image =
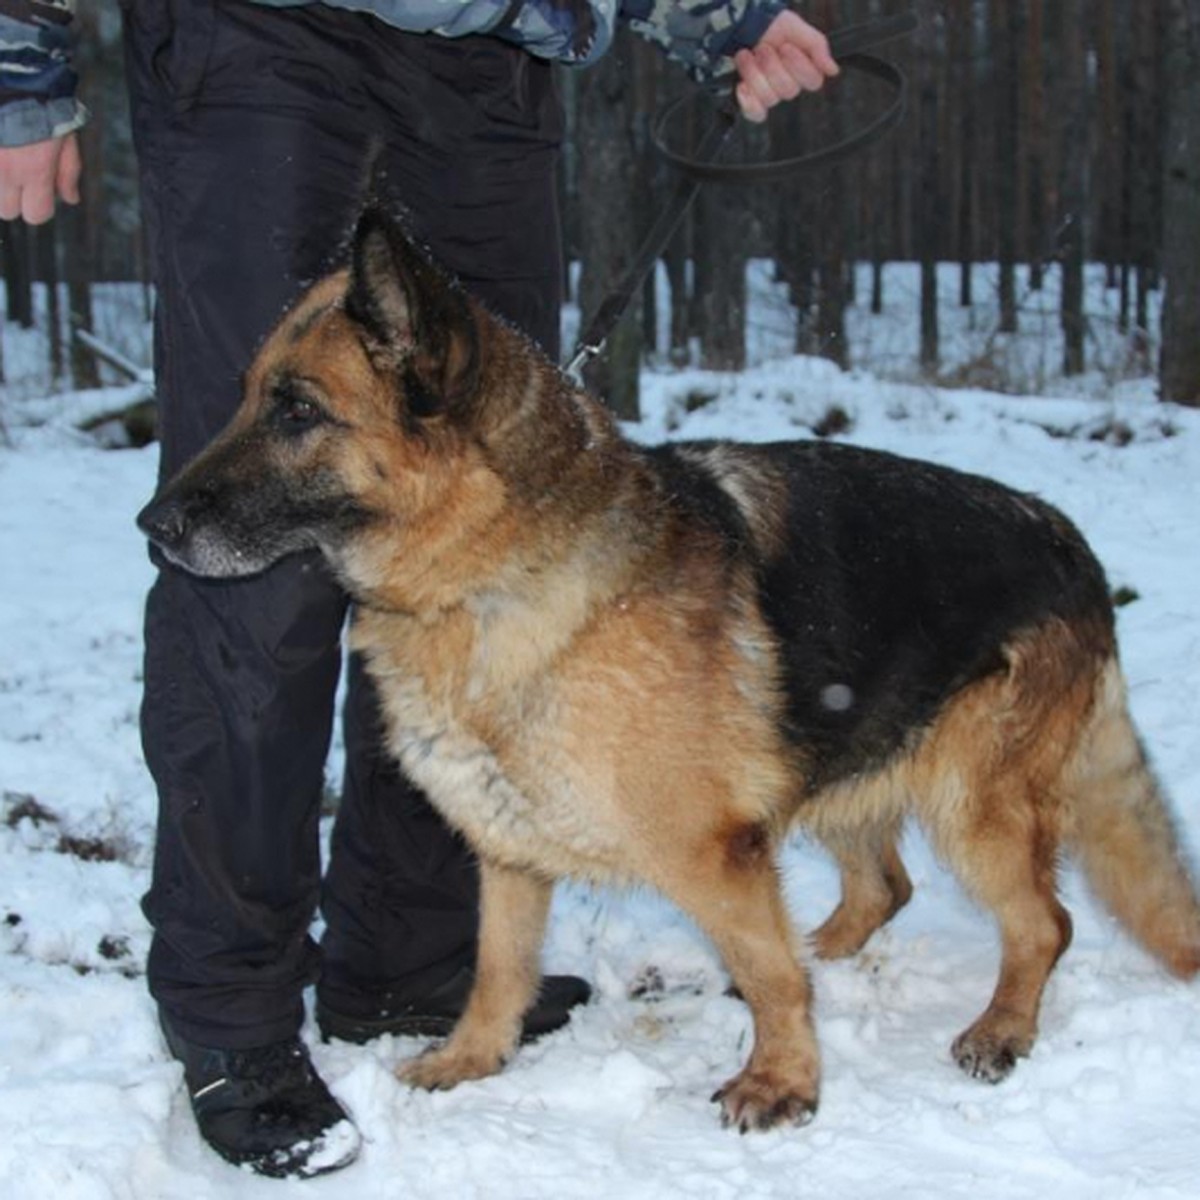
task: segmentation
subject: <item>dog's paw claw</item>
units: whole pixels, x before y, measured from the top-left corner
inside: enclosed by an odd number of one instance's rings
[[[460,1083],[484,1078],[500,1071],[505,1063],[504,1054],[455,1050],[448,1046],[430,1050],[396,1068],[395,1075],[403,1082],[413,1087],[429,1091],[450,1090]]]
[[[1019,1058],[1028,1056],[1030,1048],[1028,1038],[995,1035],[973,1028],[958,1037],[952,1045],[951,1052],[956,1063],[964,1073],[973,1078],[993,1084],[1001,1082],[1013,1072]]]
[[[806,1085],[797,1085],[772,1073],[747,1071],[736,1077],[713,1094],[712,1101],[721,1105],[721,1120],[724,1128],[736,1128],[741,1135],[753,1131],[764,1131],[784,1125],[800,1127],[809,1124],[816,1115],[818,1104],[814,1088]]]

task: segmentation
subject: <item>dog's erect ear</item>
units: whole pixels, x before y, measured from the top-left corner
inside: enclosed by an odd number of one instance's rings
[[[378,205],[370,204],[362,213],[354,231],[346,311],[361,327],[375,357],[403,372],[415,385],[407,389],[417,416],[426,416],[460,406],[474,394],[479,369],[477,332],[466,294],[416,247],[396,221]]]

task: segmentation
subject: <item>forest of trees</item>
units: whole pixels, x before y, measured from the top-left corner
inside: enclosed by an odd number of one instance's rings
[[[746,260],[768,259],[796,309],[796,350],[851,364],[855,353],[845,334],[846,305],[881,306],[884,263],[922,263],[920,364],[934,378],[939,365],[938,304],[933,288],[933,263],[957,263],[959,305],[978,302],[978,263],[997,263],[999,332],[1019,328],[1021,296],[1040,289],[1048,272],[1059,271],[1065,375],[1087,366],[1087,323],[1082,282],[1084,262],[1104,263],[1123,332],[1159,348],[1160,395],[1167,400],[1200,406],[1200,0],[911,0],[921,22],[918,34],[886,48],[910,80],[907,118],[884,142],[848,163],[767,187],[706,186],[662,258],[671,287],[669,342],[673,361],[687,361],[694,348],[703,366],[737,371],[746,361]],[[85,203],[36,232],[14,223],[0,228],[9,322],[33,321],[31,281],[60,282],[48,315],[53,375],[82,387],[96,382],[96,360],[72,330],[89,327],[93,281],[141,279],[143,272],[134,166],[124,105],[117,0],[80,4],[80,68],[93,120],[84,132]],[[567,252],[579,266],[577,298],[584,313],[592,312],[631,257],[675,181],[651,145],[653,114],[691,84],[653,48],[622,30],[613,53],[589,71],[561,73],[569,130],[562,180]],[[821,95],[777,110],[766,126],[744,129],[734,154],[781,158],[839,139],[878,112],[887,94],[870,79],[848,75]],[[637,365],[659,337],[654,305],[634,305],[589,380],[624,415],[637,411]],[[829,30],[904,7],[898,0],[805,0],[800,11]],[[870,295],[856,295],[853,263],[872,264]],[[1163,288],[1161,328],[1151,328],[1150,294]]]

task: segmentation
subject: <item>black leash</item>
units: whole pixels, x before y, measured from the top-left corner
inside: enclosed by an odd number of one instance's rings
[[[802,170],[816,169],[850,157],[877,141],[903,119],[908,82],[898,66],[864,51],[915,31],[918,21],[910,11],[834,31],[829,36],[831,53],[843,69],[869,75],[883,82],[892,93],[892,103],[869,124],[841,142],[795,157],[767,162],[730,164],[717,162],[718,154],[737,123],[739,112],[731,85],[725,80],[712,90],[718,101],[715,117],[692,157],[670,149],[666,136],[673,117],[694,99],[694,94],[683,96],[660,111],[650,134],[658,152],[682,173],[671,198],[653,224],[617,287],[608,295],[576,343],[576,349],[563,369],[577,382],[581,382],[583,369],[603,350],[609,334],[660,255],[705,182],[757,183],[775,181]]]

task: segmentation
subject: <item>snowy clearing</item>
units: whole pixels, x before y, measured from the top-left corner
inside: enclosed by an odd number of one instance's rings
[[[301,1183],[266,1181],[226,1166],[199,1142],[176,1066],[162,1048],[141,973],[149,935],[137,903],[148,882],[155,804],[138,743],[141,603],[152,572],[131,518],[155,486],[156,451],[103,452],[73,428],[72,417],[114,406],[128,390],[6,403],[7,446],[0,444],[0,860],[0,1194],[20,1200],[190,1200],[284,1196],[528,1200],[574,1197],[847,1197],[1041,1198],[1196,1197],[1200,1185],[1200,988],[1169,980],[1089,899],[1072,869],[1063,876],[1076,939],[1051,980],[1035,1053],[996,1088],[964,1078],[949,1059],[950,1040],[983,1009],[994,983],[999,951],[992,928],[912,832],[904,851],[917,890],[912,904],[853,961],[814,967],[825,1078],[821,1112],[809,1129],[741,1137],[721,1129],[709,1094],[740,1066],[750,1031],[746,1007],[723,994],[727,980],[713,951],[688,921],[654,895],[563,887],[556,900],[545,964],[591,978],[597,997],[564,1031],[524,1050],[501,1076],[439,1096],[412,1093],[393,1080],[391,1068],[421,1043],[386,1038],[366,1047],[313,1044],[316,1063],[365,1133],[360,1161],[340,1174]],[[1119,626],[1134,711],[1194,853],[1200,844],[1200,414],[1157,405],[1151,381],[1090,380],[1089,395],[1057,398],[942,391],[792,357],[725,378],[697,371],[646,375],[641,438],[735,436],[753,440],[805,436],[836,405],[850,418],[846,439],[990,474],[1060,504],[1087,533],[1116,586],[1138,597],[1120,609]],[[789,898],[798,926],[812,929],[836,903],[836,875],[818,850],[797,841],[784,860]]]

